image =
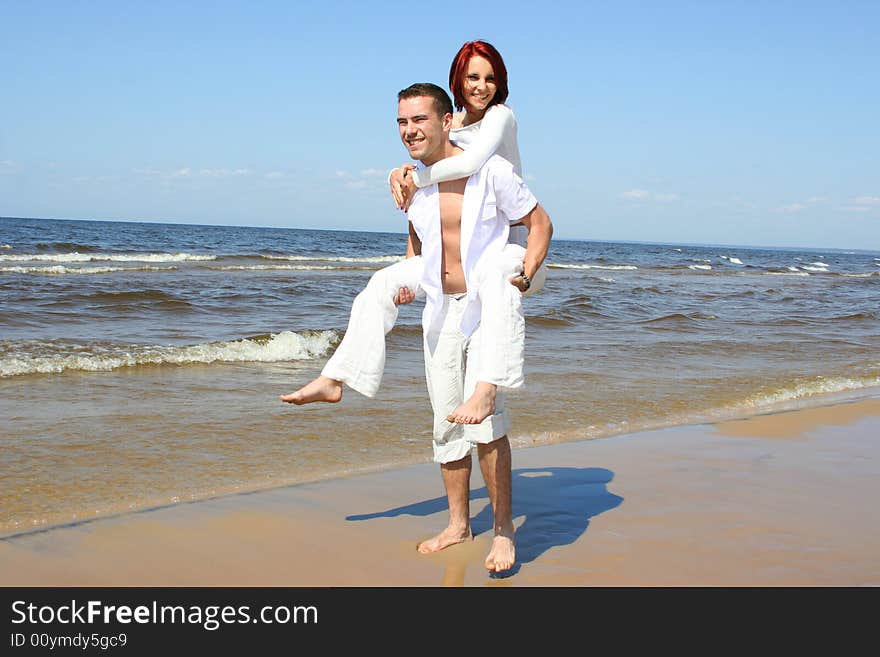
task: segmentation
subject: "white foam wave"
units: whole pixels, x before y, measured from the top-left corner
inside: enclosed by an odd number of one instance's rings
[[[232,265],[228,266],[219,266],[209,267],[209,269],[220,271],[239,271],[252,270],[256,271],[265,270],[293,270],[300,271],[323,270],[338,270],[338,267],[330,265],[239,265]]]
[[[868,377],[856,379],[845,377],[824,377],[820,376],[811,381],[799,383],[791,386],[757,394],[744,400],[735,406],[751,409],[775,409],[790,402],[803,402],[820,396],[858,391],[867,388],[880,387],[880,376]]]
[[[722,255],[721,258],[726,260],[733,264],[742,265],[743,265],[743,263],[739,258],[735,257],[728,256]]]
[[[355,263],[389,263],[398,262],[404,260],[406,256],[398,255],[366,256],[362,257],[328,256],[300,256],[296,255],[284,256],[278,256],[264,255],[260,257],[271,260],[307,261],[314,262],[332,262]]]
[[[586,270],[590,269],[611,270],[637,270],[639,267],[632,265],[600,265],[578,264],[565,264],[549,263],[547,268],[568,269],[582,269]]]
[[[154,267],[150,266],[138,267],[104,267],[100,266],[94,267],[85,266],[75,267],[69,267],[61,265],[54,265],[52,266],[40,267],[36,266],[30,267],[13,266],[9,267],[0,267],[0,273],[17,273],[51,275],[80,274],[99,274],[117,272],[152,271],[169,271],[176,270],[178,267]]]
[[[52,374],[69,370],[88,371],[108,371],[130,366],[175,364],[180,365],[200,363],[205,364],[220,362],[281,362],[316,358],[327,351],[337,335],[335,331],[297,332],[285,331],[271,336],[268,340],[246,339],[235,341],[200,344],[188,346],[118,345],[107,347],[70,347],[66,352],[32,357],[14,357],[0,358],[0,376],[10,376],[27,374]]]
[[[125,262],[169,262],[192,261],[204,261],[215,260],[217,256],[211,255],[198,255],[187,253],[156,253],[134,254],[82,254],[77,252],[58,254],[30,254],[0,255],[0,261],[19,262],[35,261],[40,262],[64,262],[69,263],[102,261]]]
[[[795,271],[785,272],[775,272],[772,271],[768,272],[764,272],[765,274],[770,275],[788,276],[807,277],[811,275],[806,272]]]
[[[699,265],[689,265],[688,268],[694,270],[710,270],[712,269],[711,265],[706,265],[703,264]]]
[[[802,266],[802,269],[813,272],[828,273],[827,265],[822,266]]]
[[[829,266],[828,264],[820,261],[816,261],[808,264],[818,267],[828,268]]]
[[[2,244],[1,246],[0,244],[0,249],[10,249],[14,248],[10,245],[8,244]]]

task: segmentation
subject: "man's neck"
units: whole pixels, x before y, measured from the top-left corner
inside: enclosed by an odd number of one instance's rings
[[[448,140],[427,158],[421,160],[422,164],[426,166],[430,166],[442,160],[462,152],[463,150]]]

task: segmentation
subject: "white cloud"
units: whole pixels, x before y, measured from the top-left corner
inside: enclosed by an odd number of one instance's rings
[[[244,168],[209,168],[195,169],[188,166],[169,171],[165,171],[151,168],[136,168],[131,170],[136,174],[165,179],[222,179],[236,177],[248,176],[253,173],[250,169]]]
[[[219,168],[217,169],[201,169],[195,175],[199,177],[210,178],[224,178],[249,175],[251,170],[245,169],[235,169]]]
[[[777,212],[792,214],[793,213],[797,213],[807,209],[817,204],[827,202],[827,197],[814,196],[804,200],[806,201],[797,202],[784,206],[782,206],[776,209]]]
[[[807,205],[800,203],[794,203],[789,205],[778,208],[777,209],[778,212],[791,214],[799,212],[807,208]]]
[[[387,179],[389,171],[380,168],[370,167],[355,173],[340,169],[334,172],[337,179],[343,184],[344,188],[351,190],[365,190],[372,191],[387,190]]]
[[[871,207],[864,205],[847,205],[841,207],[841,210],[848,212],[863,213],[871,211]]]
[[[648,191],[640,189],[632,189],[621,194],[621,197],[630,200],[652,200],[660,202],[670,202],[679,200],[680,196],[676,193],[652,193]]]
[[[0,174],[10,174],[15,173],[21,170],[21,167],[15,162],[11,160],[0,160]]]
[[[867,206],[880,205],[880,197],[874,196],[861,196],[854,199],[853,203],[860,206]]]

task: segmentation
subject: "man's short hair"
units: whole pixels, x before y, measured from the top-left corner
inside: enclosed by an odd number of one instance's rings
[[[453,110],[452,102],[447,92],[436,84],[430,83],[415,83],[404,89],[398,93],[398,100],[420,97],[429,97],[433,99],[435,108],[441,118],[447,113],[452,114]]]

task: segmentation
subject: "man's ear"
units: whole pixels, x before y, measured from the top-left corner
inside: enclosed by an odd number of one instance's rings
[[[443,119],[442,126],[443,124],[443,130],[447,132],[451,130],[453,121],[453,115],[448,112],[444,114]]]

